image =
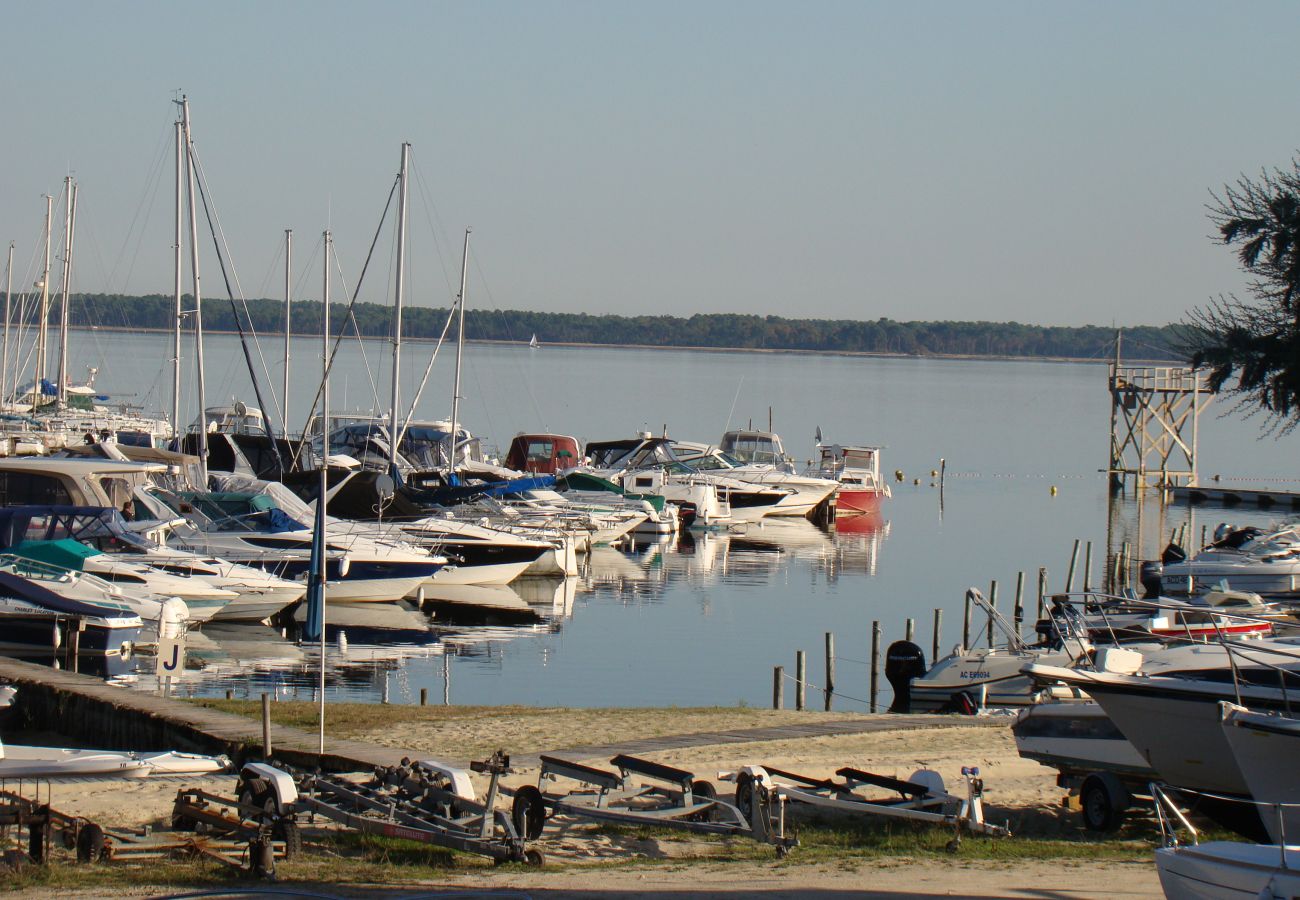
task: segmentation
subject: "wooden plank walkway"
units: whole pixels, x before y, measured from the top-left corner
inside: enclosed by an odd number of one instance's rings
[[[261,758],[262,730],[258,720],[109,684],[99,678],[0,657],[0,681],[18,686],[18,711],[40,726],[106,749],[176,749],[230,755],[233,759]],[[578,759],[606,758],[620,752],[633,755],[680,748],[942,727],[1008,727],[1011,717],[974,718],[957,716],[872,714],[844,720],[659,736],[604,745],[533,749],[512,755],[514,765],[537,766],[541,752]],[[432,756],[428,751],[417,751],[327,737],[325,754],[320,756],[318,734],[273,723],[270,732],[274,757],[295,766],[340,771],[355,771],[395,765],[404,757],[415,759]],[[446,760],[462,766],[469,761]]]

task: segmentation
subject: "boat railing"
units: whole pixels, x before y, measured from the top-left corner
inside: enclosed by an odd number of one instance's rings
[[[1179,638],[1171,635],[1151,635],[1151,640],[1167,642],[1208,642],[1211,638],[1198,636],[1191,631],[1191,623],[1186,614],[1190,612],[1203,615],[1207,618],[1201,624],[1213,625],[1215,633],[1214,640],[1221,643],[1232,639],[1223,633],[1221,626],[1224,620],[1273,626],[1273,620],[1256,614],[1232,611],[1219,607],[1204,606],[1180,601],[1171,602],[1138,598],[1130,594],[1112,594],[1096,591],[1055,594],[1051,597],[1053,603],[1081,607],[1084,613],[1092,613],[1101,617],[1103,628],[1113,642],[1120,642],[1112,619],[1113,615],[1163,611],[1177,613],[1184,632]],[[1055,628],[1056,613],[1048,612]]]
[[[1163,846],[1172,848],[1180,846],[1178,835],[1180,828],[1190,836],[1193,847],[1199,843],[1199,833],[1170,794],[1222,803],[1230,803],[1253,806],[1262,813],[1267,810],[1275,817],[1281,869],[1289,869],[1287,857],[1288,843],[1286,839],[1285,814],[1286,810],[1300,809],[1300,802],[1262,801],[1247,797],[1228,795],[1153,782],[1149,784],[1148,791],[1154,802],[1155,812]]]

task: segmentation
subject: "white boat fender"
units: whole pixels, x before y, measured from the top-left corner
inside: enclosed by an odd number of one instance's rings
[[[436,760],[420,760],[417,764],[418,768],[423,772],[444,778],[449,782],[449,789],[455,796],[472,801],[476,800],[477,796],[468,772],[464,770]]]
[[[299,796],[297,788],[291,775],[283,770],[265,763],[246,763],[240,771],[238,792],[241,796],[245,793],[244,789],[247,784],[259,781],[266,784],[275,800],[277,814],[284,815],[291,811]]]

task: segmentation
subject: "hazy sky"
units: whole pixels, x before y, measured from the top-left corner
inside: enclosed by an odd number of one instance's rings
[[[94,3],[73,1],[5,6],[4,148],[0,153],[0,239],[17,241],[15,283],[29,283],[42,232],[43,200],[70,170],[79,182],[76,291],[171,292],[171,101],[179,88],[191,97],[196,142],[246,296],[279,296],[282,230],[293,227],[301,295],[319,297],[319,264],[308,264],[323,228],[332,226],[344,270],[355,280],[406,140],[413,144],[410,303],[445,305],[465,225],[474,227],[471,305],[626,314],[729,312],[845,318],[1014,320],[1058,324],[1158,324],[1243,284],[1229,251],[1209,241],[1208,192],[1242,173],[1287,163],[1300,145],[1300,79],[1294,70],[1300,7],[1292,3],[1095,2],[811,3],[726,2]],[[391,238],[384,237],[363,294],[380,302],[392,295]],[[223,293],[210,251],[203,260],[205,295]]]

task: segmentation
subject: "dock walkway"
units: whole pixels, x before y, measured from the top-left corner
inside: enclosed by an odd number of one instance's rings
[[[237,760],[261,757],[262,734],[261,721],[110,684],[99,678],[0,657],[0,681],[18,686],[17,711],[29,726],[51,730],[96,747],[127,749],[173,749],[207,753],[223,753]],[[606,745],[532,749],[511,756],[515,766],[537,766],[540,752],[585,760],[623,753],[635,755],[678,748],[940,727],[1005,726],[1011,720],[1003,717],[975,718],[958,716],[869,714],[855,719],[661,736]],[[296,766],[337,771],[356,771],[397,764],[402,758],[428,757],[430,753],[327,737],[325,755],[319,754],[319,735],[292,727],[272,724],[270,734],[274,758]],[[456,765],[469,761],[446,760]]]

